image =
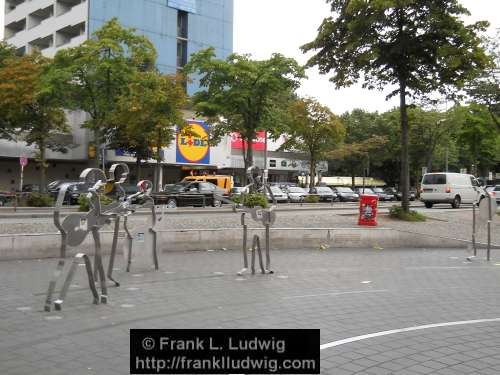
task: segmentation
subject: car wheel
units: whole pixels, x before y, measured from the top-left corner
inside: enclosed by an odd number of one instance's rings
[[[166,204],[167,208],[177,208],[177,203],[176,199],[171,198],[169,199],[168,199]]]
[[[455,197],[452,203],[451,202],[452,208],[456,209],[460,207],[461,202],[461,198],[459,196],[455,196]]]
[[[431,202],[424,202],[426,208],[430,208],[429,209],[433,207],[433,203]]]
[[[213,203],[213,207],[220,207],[222,206],[222,202],[219,200],[214,200]]]

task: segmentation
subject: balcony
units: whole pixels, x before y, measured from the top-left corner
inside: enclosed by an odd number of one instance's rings
[[[34,50],[42,51],[48,48],[53,47],[53,36],[52,34],[45,37],[36,39],[30,42],[29,45],[30,52]]]
[[[5,3],[5,14],[7,14],[14,10],[19,5],[25,2],[25,0],[6,0]]]
[[[73,38],[75,38],[85,34],[85,21],[73,26],[68,26],[61,29],[56,32],[56,47],[60,47],[67,44],[71,42]]]
[[[4,36],[6,40],[13,37],[18,33],[22,31],[26,30],[26,19],[22,19],[22,20],[15,22],[13,22],[5,26],[4,35]]]
[[[57,0],[56,3],[56,16],[60,16],[70,11],[76,6],[82,3],[86,2],[86,0]]]
[[[54,14],[54,6],[52,5],[50,6],[36,11],[31,13],[28,17],[28,29],[31,29],[37,26],[45,20],[51,18]]]

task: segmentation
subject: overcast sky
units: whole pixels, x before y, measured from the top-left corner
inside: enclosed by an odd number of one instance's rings
[[[266,59],[275,51],[296,59],[303,65],[308,58],[300,52],[299,46],[314,39],[321,21],[330,14],[329,9],[324,0],[234,0],[234,51],[240,53],[248,53],[257,59]],[[363,90],[358,86],[340,90],[335,90],[328,77],[319,75],[314,68],[307,71],[308,79],[304,81],[300,90],[299,94],[314,97],[324,104],[330,107],[332,111],[338,114],[357,108],[361,108],[372,111],[383,111],[391,108],[397,104],[397,99],[385,102],[385,92]],[[500,0],[460,0],[473,15],[465,21],[488,20],[491,24],[491,30],[500,27]],[[4,0],[0,0],[0,37],[3,37],[3,18]]]

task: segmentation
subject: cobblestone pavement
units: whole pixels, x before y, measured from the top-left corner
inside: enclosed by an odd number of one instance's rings
[[[45,289],[55,265],[55,260],[0,262],[0,375],[28,374],[47,375],[68,374],[85,375],[129,374],[129,328],[321,328],[321,344],[378,332],[438,323],[500,318],[500,254],[494,253],[491,264],[481,260],[467,263],[465,250],[371,250],[275,251],[271,256],[276,274],[239,277],[234,274],[241,266],[240,253],[235,251],[183,252],[162,254],[160,271],[153,272],[146,260],[137,260],[130,275],[119,269],[114,274],[122,284],[120,288],[110,287],[108,305],[93,305],[81,268],[61,312],[42,313]],[[481,323],[432,327],[342,343],[321,351],[322,374],[342,375],[347,374],[500,374],[500,321],[486,321]],[[121,258],[115,266],[123,267]]]

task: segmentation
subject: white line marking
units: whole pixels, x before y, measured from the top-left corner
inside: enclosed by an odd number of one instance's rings
[[[302,295],[296,296],[282,297],[282,299],[287,300],[285,299],[290,299],[307,298],[312,297],[329,296],[333,296],[349,294],[353,294],[374,293],[380,293],[387,292],[390,290],[382,289],[380,290],[373,290],[355,291],[335,292],[316,294]]]
[[[462,325],[483,323],[490,322],[500,322],[500,318],[493,318],[491,319],[485,319],[462,321],[447,322],[441,323],[432,324],[409,327],[384,331],[363,335],[353,337],[335,341],[320,345],[320,350],[324,350],[333,347],[339,346],[345,344],[363,340],[377,337],[407,332],[428,329],[443,327]]]
[[[368,280],[364,280],[366,281],[361,281],[361,284],[369,284],[372,282]]]

